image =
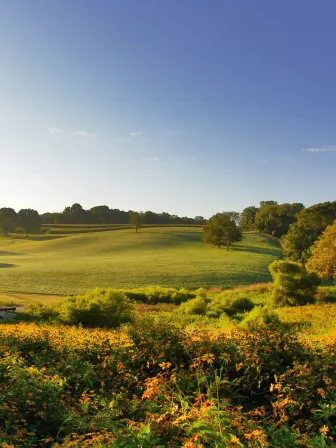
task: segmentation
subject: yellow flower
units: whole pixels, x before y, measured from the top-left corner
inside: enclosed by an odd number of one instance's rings
[[[329,430],[328,426],[324,425],[321,429],[320,427],[320,432],[324,435],[322,436],[326,436],[326,434],[327,434]]]
[[[208,353],[201,356],[201,360],[209,364],[210,365],[212,364],[215,358],[215,355],[211,353]]]
[[[160,368],[163,370],[168,370],[171,366],[172,364],[169,362],[163,362],[159,364]]]

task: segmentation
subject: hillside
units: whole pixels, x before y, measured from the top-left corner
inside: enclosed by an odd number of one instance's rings
[[[202,241],[201,228],[189,227],[152,227],[143,229],[137,234],[131,229],[63,235],[49,235],[24,239],[0,238],[0,291],[23,292],[55,294],[70,294],[84,291],[96,286],[105,287],[133,287],[151,284],[191,288],[221,286],[234,286],[269,281],[270,277],[268,270],[269,263],[282,254],[277,239],[255,233],[245,234],[244,240],[236,245],[228,252],[205,245]]]

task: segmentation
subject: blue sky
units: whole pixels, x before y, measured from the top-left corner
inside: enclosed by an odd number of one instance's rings
[[[79,201],[85,208],[105,204],[113,208],[161,211],[191,216],[200,214],[206,216],[225,210],[241,210],[262,200],[310,204],[336,199],[336,29],[335,25],[336,5],[334,0],[287,0],[280,2],[265,0],[47,0],[1,0],[0,5],[0,205],[19,208],[32,207],[42,212],[62,210],[66,206]]]

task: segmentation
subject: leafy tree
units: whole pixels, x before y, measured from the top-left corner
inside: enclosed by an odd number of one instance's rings
[[[201,225],[206,223],[206,219],[202,216],[196,216],[194,219],[194,220],[196,224],[200,224]]]
[[[278,202],[273,200],[270,200],[266,201],[261,201],[260,204],[260,208],[261,208],[267,205],[277,205],[278,203]]]
[[[36,210],[30,209],[21,209],[18,214],[18,222],[21,227],[25,230],[27,238],[29,233],[37,233],[40,231],[42,222],[41,218],[39,214]]]
[[[141,228],[145,221],[144,220],[144,215],[143,213],[135,212],[131,212],[130,217],[130,224],[132,224],[135,228],[136,232],[138,232],[138,229]]]
[[[287,234],[281,238],[282,244],[284,248],[286,257],[291,260],[298,261],[303,264],[310,258],[313,245],[317,238],[321,235],[328,225],[332,224],[336,217],[336,201],[332,202],[329,202],[317,204],[308,208],[301,210],[297,217],[297,221],[291,225]]]
[[[234,211],[233,211],[222,212],[231,218],[230,219],[236,223],[236,225],[239,225],[240,220],[241,216],[242,215],[238,212]]]
[[[255,218],[256,214],[259,210],[259,208],[252,206],[251,206],[244,209],[241,215],[240,226],[242,229],[248,231],[255,230]]]
[[[271,234],[277,237],[280,237],[288,232],[290,225],[296,221],[297,214],[303,209],[303,205],[298,203],[292,204],[287,203],[281,204],[273,203],[275,204],[267,203],[264,201],[262,206],[257,212],[255,216],[255,225],[256,229],[263,233]],[[267,201],[271,203],[275,201]]]
[[[272,291],[274,304],[281,307],[303,305],[314,302],[314,297],[317,291],[317,287],[320,283],[319,277],[314,273],[310,273],[302,266],[296,263],[280,260],[272,262],[269,268],[274,281]]]
[[[308,270],[316,272],[318,274],[323,278],[333,280],[336,284],[336,220],[332,225],[328,226],[321,236],[317,240],[313,249],[312,250],[312,256],[308,262],[307,267]]]
[[[92,214],[95,219],[96,222],[100,224],[106,224],[110,222],[111,218],[111,212],[108,206],[104,205],[102,206],[96,206],[90,209],[90,213]]]
[[[0,211],[0,226],[4,235],[8,235],[10,233],[14,232],[18,224],[17,214],[14,209],[10,208],[1,208]]]
[[[242,234],[240,230],[237,226],[234,220],[230,218],[231,217],[224,213],[218,213],[209,219],[207,223],[203,229],[203,237],[205,242],[215,245],[219,248],[224,244],[229,251],[229,246],[234,242],[238,242],[242,240]]]

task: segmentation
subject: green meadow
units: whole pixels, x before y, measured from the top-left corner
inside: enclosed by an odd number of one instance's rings
[[[271,281],[268,266],[274,259],[281,257],[282,251],[277,239],[256,233],[246,233],[242,242],[233,245],[228,252],[224,249],[219,249],[203,244],[201,227],[144,227],[136,234],[132,228],[117,226],[96,226],[65,226],[52,227],[51,233],[26,239],[18,236],[0,238],[0,292],[67,295],[84,292],[95,287],[131,288],[154,284],[165,286],[193,288],[231,287]]]

